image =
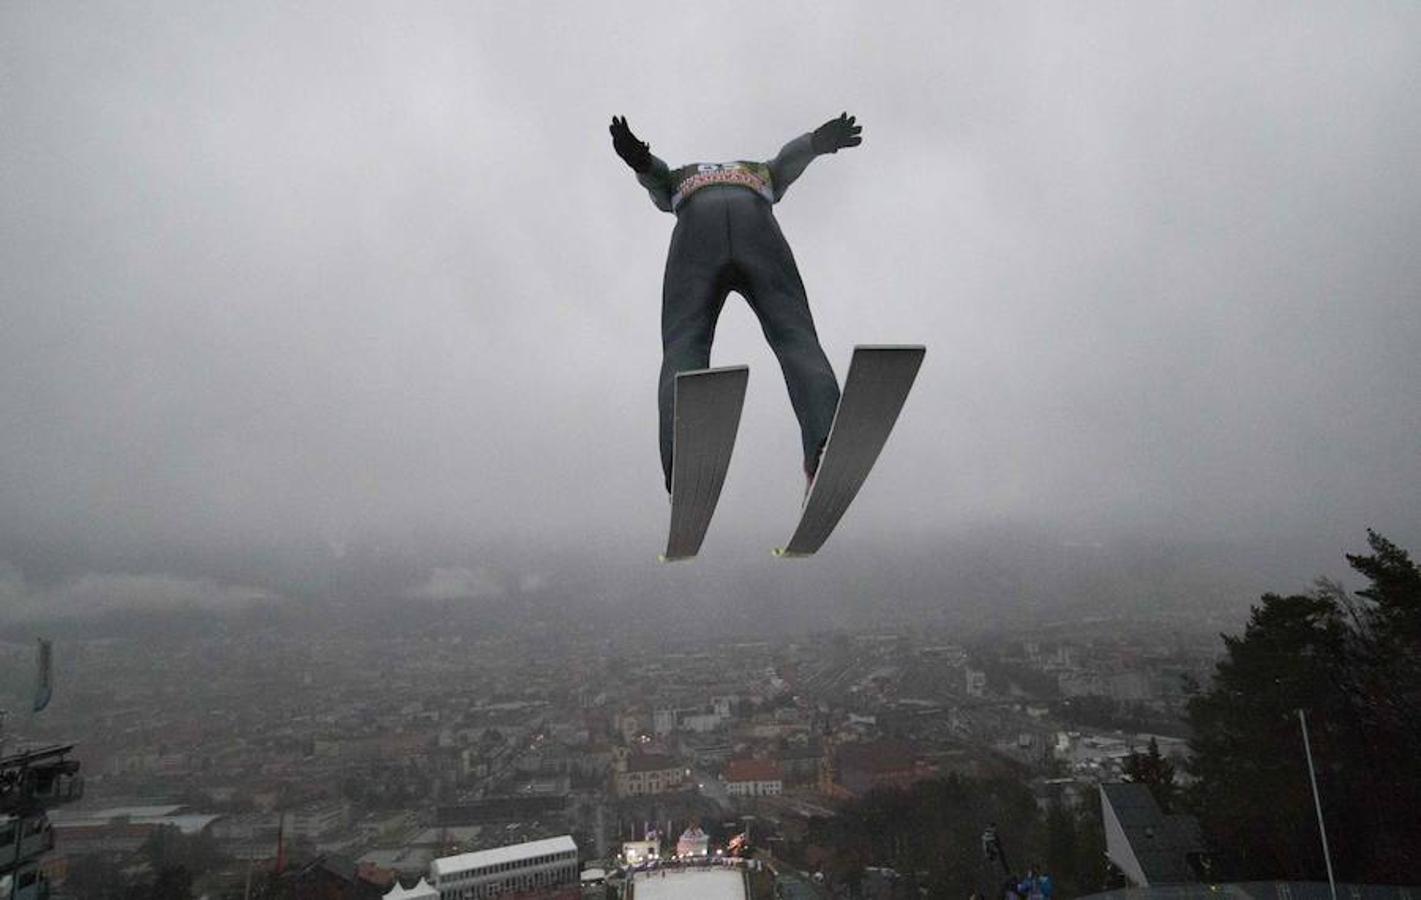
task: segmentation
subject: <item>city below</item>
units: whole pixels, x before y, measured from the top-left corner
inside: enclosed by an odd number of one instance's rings
[[[955,775],[973,780],[1008,779],[1026,786],[1040,809],[1098,807],[1097,785],[1120,780],[1125,758],[1153,743],[1166,758],[1181,760],[1187,751],[1180,722],[1190,686],[1207,680],[1221,648],[1216,634],[1201,628],[1100,621],[1007,636],[860,630],[758,639],[677,634],[656,641],[579,627],[554,636],[543,625],[484,638],[466,634],[320,634],[249,624],[210,634],[75,639],[62,643],[57,668],[62,701],[41,717],[11,716],[7,751],[82,737],[83,799],[50,812],[55,849],[43,862],[56,897],[94,871],[132,869],[159,833],[180,835],[209,855],[197,885],[208,897],[250,895],[253,876],[320,862],[321,872],[405,897],[444,860],[530,842],[569,841],[583,870],[608,874],[656,859],[736,856],[748,841],[756,859],[795,859],[808,879],[825,879],[825,860],[814,860],[812,832],[841,806],[883,787],[902,788]],[[1,644],[9,671],[21,671],[30,648]]]
[[[875,624],[739,634],[725,622],[669,606],[640,615],[572,615],[558,590],[458,601],[257,603],[223,610],[154,610],[5,625],[0,660],[0,878],[2,900],[412,900],[726,897],[759,900],[940,897],[1045,900],[1112,893],[1111,900],[1188,900],[1226,890],[1255,898],[1407,900],[1418,860],[1417,684],[1421,684],[1421,574],[1405,550],[1368,531],[1371,553],[1346,556],[1365,589],[1320,578],[1307,594],[1265,594],[1235,618],[1222,612],[1086,615],[1015,628]]]

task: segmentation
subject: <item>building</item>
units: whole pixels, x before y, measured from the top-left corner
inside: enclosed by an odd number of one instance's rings
[[[904,789],[919,781],[935,777],[939,771],[936,766],[922,758],[913,747],[898,741],[885,740],[843,744],[835,750],[831,769],[838,787],[852,795],[862,796],[875,788],[884,787]]]
[[[656,859],[660,857],[658,841],[653,839],[625,841],[621,846],[621,856],[628,865],[636,865],[652,859]]]
[[[664,736],[673,732],[677,727],[679,716],[679,711],[671,708],[655,709],[653,715],[653,732],[658,736]]]
[[[1100,792],[1108,858],[1135,887],[1145,888],[1165,884],[1195,883],[1204,855],[1203,839],[1196,820],[1192,816],[1164,814],[1146,785],[1134,783],[1102,783]]]
[[[968,696],[979,698],[985,697],[987,685],[987,676],[985,671],[964,667],[965,677],[965,688]]]
[[[777,757],[784,782],[790,784],[806,784],[814,782],[819,775],[824,756],[823,748],[816,740],[803,744],[792,745],[779,753]]]
[[[83,781],[78,775],[80,762],[67,758],[73,745],[54,745],[0,757],[0,896],[9,900],[40,900],[49,896],[50,886],[44,856],[55,847],[55,832],[46,810],[50,807],[79,799],[82,795]]]
[[[687,714],[683,714],[679,720],[679,728],[684,731],[688,731],[703,734],[715,731],[724,724],[723,718],[715,712],[694,712]]]
[[[48,887],[41,866],[42,857],[54,848],[54,833],[43,810],[37,810],[19,815],[0,814],[0,897],[40,898],[48,895]]]
[[[714,731],[723,725],[728,716],[723,716],[712,706],[711,708],[691,708],[685,709],[665,708],[655,710],[653,714],[653,731],[659,737],[664,737],[676,731],[687,731],[704,734]]]
[[[560,795],[531,794],[520,796],[497,796],[487,797],[464,804],[436,807],[434,825],[438,827],[501,824],[518,821],[549,820],[563,815],[567,806],[567,797]]]
[[[654,795],[681,789],[685,781],[686,770],[670,757],[660,754],[635,754],[627,757],[619,766],[615,776],[616,793],[621,796]]]
[[[348,826],[350,821],[350,806],[343,802],[328,802],[308,805],[293,810],[286,814],[286,831],[291,837],[308,839],[315,841]]]
[[[783,780],[779,763],[773,760],[759,759],[736,759],[729,762],[724,778],[727,793],[733,796],[747,797],[776,796],[783,792]]]
[[[60,811],[53,818],[53,825],[66,852],[75,855],[90,853],[130,853],[136,851],[155,833],[165,828],[175,828],[185,836],[194,836],[209,831],[223,816],[216,814],[185,813],[182,805],[161,805],[112,807],[85,811]]]
[[[686,828],[680,836],[677,843],[676,855],[681,858],[694,857],[704,857],[709,855],[709,837],[698,825],[692,824]]]
[[[394,873],[398,878],[405,880],[426,875],[429,869],[429,864],[438,856],[437,852],[428,847],[407,845],[396,847],[379,847],[371,849],[357,859],[357,865],[363,867],[367,866]]]
[[[580,876],[577,846],[569,834],[557,837],[436,859],[430,865],[430,883],[437,890],[440,900],[473,900],[510,894],[537,896],[553,896],[570,890],[574,896],[580,891]]]
[[[362,870],[354,861],[344,857],[322,855],[300,867],[282,873],[279,877],[278,896],[283,895],[320,900],[379,900],[386,894],[386,886],[362,877]]]
[[[634,742],[643,736],[654,733],[653,717],[643,709],[633,709],[617,713],[613,722],[616,733],[620,735],[623,741],[629,744]]]
[[[211,835],[225,854],[241,860],[264,859],[271,857],[277,842],[279,820],[277,814],[254,812],[226,816],[212,824],[209,830]]]

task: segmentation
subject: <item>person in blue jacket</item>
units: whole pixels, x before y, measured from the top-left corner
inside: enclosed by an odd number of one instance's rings
[[[1027,900],[1050,900],[1054,891],[1054,885],[1049,875],[1044,873],[1039,865],[1028,869],[1026,877],[1017,887],[1017,892]]]
[[[694,163],[671,169],[631,132],[625,117],[613,117],[610,128],[614,149],[634,172],[658,209],[676,215],[663,281],[662,310],[663,357],[659,385],[661,458],[668,492],[672,471],[674,386],[676,373],[708,367],[717,318],[731,290],[746,298],[780,364],[801,430],[806,478],[812,482],[839,400],[838,381],[819,342],[803,284],[789,246],[771,210],[815,157],[860,145],[862,128],[846,113],[787,143],[774,158],[766,162],[744,161]]]

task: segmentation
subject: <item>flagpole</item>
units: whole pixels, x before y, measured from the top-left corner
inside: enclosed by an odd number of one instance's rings
[[[1298,708],[1298,712],[1314,801],[1319,828],[1331,895],[1331,900],[1337,900],[1337,894],[1327,837],[1316,779],[1305,714],[1303,708]]]

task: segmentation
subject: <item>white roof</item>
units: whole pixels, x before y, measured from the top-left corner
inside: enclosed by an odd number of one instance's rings
[[[221,814],[184,814],[186,815],[156,817],[151,821],[167,825],[173,825],[179,828],[182,833],[186,835],[198,834],[214,822],[223,817]]]
[[[151,805],[147,806],[133,806],[109,808],[94,813],[94,815],[112,818],[123,816],[128,816],[133,818],[148,817],[157,817],[171,815],[181,808],[181,805]]]
[[[430,873],[436,880],[445,875],[493,865],[519,861],[544,855],[578,850],[570,834],[557,837],[435,859],[430,863]]]
[[[56,815],[51,815],[51,819],[88,820],[110,820],[122,817],[133,819],[148,819],[172,815],[184,807],[171,803],[170,805],[124,806],[103,808],[90,810],[56,810]]]
[[[99,810],[91,812],[56,811],[51,820],[55,827],[62,830],[73,827],[108,827],[119,817],[126,817],[131,824],[142,825],[175,826],[185,835],[197,834],[219,819],[225,818],[224,814],[193,814],[173,815],[151,812],[155,810],[176,810],[181,806],[166,807],[135,807]]]
[[[402,888],[397,881],[391,891],[384,895],[384,900],[436,900],[439,896],[438,890],[428,884],[422,877],[417,884],[408,889]]]

